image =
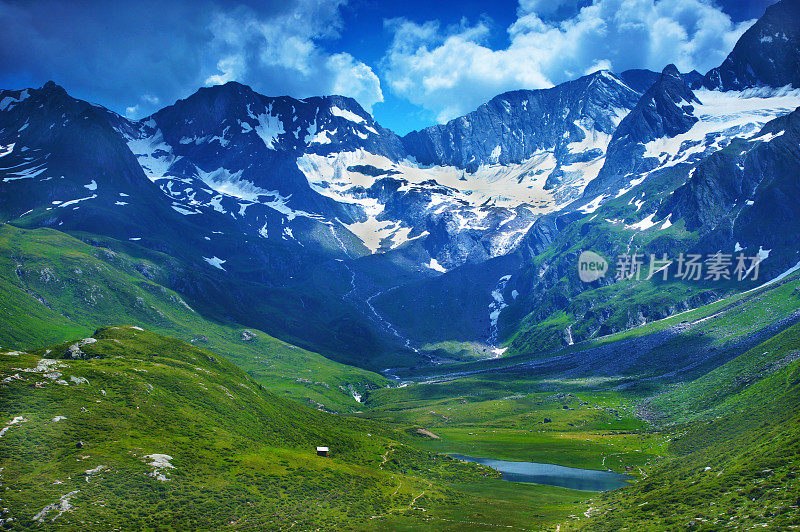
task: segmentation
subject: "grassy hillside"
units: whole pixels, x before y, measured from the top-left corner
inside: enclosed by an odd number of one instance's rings
[[[128,528],[412,529],[483,530],[487,528],[633,530],[744,528],[763,524],[781,530],[794,522],[800,493],[800,325],[794,325],[800,303],[800,274],[669,318],[558,350],[406,371],[418,382],[399,388],[375,373],[346,366],[273,338],[262,331],[210,320],[158,281],[170,259],[132,246],[112,249],[90,245],[60,232],[0,226],[0,314],[0,344],[14,350],[0,354],[0,469],[2,519],[7,527]],[[631,487],[603,495],[500,481],[492,470],[460,463],[436,453],[453,453],[626,472],[637,479]],[[316,457],[315,445],[331,446],[333,458]],[[330,415],[317,407],[352,415]]]
[[[404,377],[417,379],[502,372],[515,374],[517,379],[530,379],[535,367],[535,378],[559,375],[567,371],[571,376],[590,377],[618,377],[631,382],[645,378],[659,377],[679,370],[687,374],[669,376],[673,381],[697,377],[737,356],[796,322],[800,316],[800,273],[796,272],[779,281],[744,293],[739,293],[699,307],[633,328],[546,352],[533,352],[508,356],[497,359],[475,361],[436,367],[418,368],[408,372],[396,372]]]
[[[329,409],[351,411],[360,408],[352,393],[365,395],[371,390],[388,385],[389,381],[375,373],[334,362],[318,354],[293,346],[257,330],[210,320],[188,305],[178,294],[155,281],[170,269],[171,258],[131,247],[130,252],[114,251],[104,247],[94,247],[61,232],[47,229],[21,229],[8,225],[0,225],[0,330],[0,346],[15,349],[31,349],[88,335],[98,327],[119,323],[136,325],[186,340],[224,355],[235,362],[259,382],[273,390],[312,404],[322,404]]]
[[[102,328],[88,340],[67,342],[31,353],[3,352],[0,357],[0,449],[3,519],[6,528],[129,529],[392,529],[435,525],[439,529],[481,529],[486,523],[535,529],[550,525],[574,511],[584,494],[561,489],[530,490],[514,493],[488,469],[415,449],[412,438],[384,424],[327,414],[275,396],[222,357],[192,345],[130,326]],[[314,449],[318,444],[331,447],[331,458],[316,457]]]
[[[599,469],[608,468],[636,476],[631,487],[591,497],[586,507],[561,523],[561,530],[705,530],[762,528],[785,531],[796,525],[800,502],[800,324],[791,325],[800,303],[797,274],[770,285],[659,322],[596,340],[593,347],[607,346],[611,358],[594,367],[598,352],[579,345],[553,354],[554,363],[532,357],[522,364],[508,364],[521,357],[464,364],[436,371],[450,376],[377,392],[368,397],[366,417],[395,422],[412,434],[420,428],[433,432],[439,439],[423,439],[425,449],[510,460],[528,460]],[[630,355],[630,342],[648,344],[654,336],[671,330],[675,333],[648,347],[647,354],[629,367],[629,375],[585,375]],[[674,360],[686,364],[694,351],[705,354],[683,372],[670,372]]]
[[[770,381],[775,375],[791,365],[800,358],[800,325],[795,325],[744,353],[735,359],[695,380],[673,388],[647,402],[647,406],[656,414],[660,415],[660,423],[684,422],[699,419],[713,419],[731,411],[743,411],[756,407],[768,398],[757,394],[764,392],[765,383],[772,382],[776,392],[782,391],[786,383]]]
[[[579,523],[578,528],[588,530],[641,530],[694,529],[701,530],[765,528],[772,530],[786,530],[796,527],[800,501],[800,362],[797,349],[800,341],[800,326],[795,326],[695,381],[656,398],[651,404],[664,418],[679,421],[669,429],[674,435],[669,448],[678,456],[649,471],[649,476],[634,487],[600,497],[590,511],[590,519]]]
[[[517,289],[519,296],[511,301],[500,317],[500,337],[509,346],[508,355],[550,351],[566,345],[565,330],[569,325],[572,339],[577,342],[624,331],[647,321],[654,321],[684,310],[758,286],[759,280],[733,281],[684,281],[677,278],[677,264],[671,265],[667,282],[655,277],[646,281],[651,255],[660,257],[664,254],[674,262],[682,252],[706,255],[718,251],[734,253],[732,236],[719,233],[718,242],[687,228],[684,219],[666,220],[656,214],[677,188],[684,184],[693,171],[693,164],[683,163],[654,171],[640,184],[577,219],[562,217],[564,227],[540,248],[525,267],[510,280],[506,292]],[[587,284],[579,281],[577,266],[580,253],[586,250],[597,252],[609,261],[608,279],[616,274],[617,257],[640,253],[645,263],[641,279],[631,279],[610,284],[604,281]],[[760,267],[760,279],[773,277],[796,263],[794,246],[779,246]],[[745,255],[754,256],[758,251],[759,237],[741,239]],[[727,153],[739,155],[742,151],[731,144]],[[642,220],[655,222],[637,226]]]

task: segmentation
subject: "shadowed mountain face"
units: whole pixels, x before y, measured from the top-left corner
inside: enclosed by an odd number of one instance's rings
[[[158,188],[146,179],[141,167],[113,125],[122,122],[121,118],[102,108],[72,98],[60,87],[50,82],[38,90],[4,91],[0,93],[3,110],[0,114],[0,144],[4,145],[2,160],[2,193],[0,197],[0,211],[5,220],[15,219],[24,213],[36,210],[40,216],[40,225],[101,232],[120,238],[127,238],[147,227],[162,227],[166,230],[154,236],[166,245],[170,234],[175,238],[182,224],[179,216],[169,208]],[[140,207],[137,213],[122,208],[130,202],[136,202]]]
[[[289,97],[267,97],[254,92],[247,86],[232,82],[225,85],[201,89],[190,97],[164,109],[141,121],[138,139],[151,138],[159,133],[174,159],[181,159],[175,169],[170,165],[162,169],[176,177],[189,177],[224,169],[241,181],[265,190],[277,190],[284,195],[301,195],[306,202],[313,202],[308,184],[296,166],[296,158],[305,152],[323,155],[360,149],[395,160],[404,155],[400,140],[391,132],[382,128],[353,99],[339,96],[316,97],[299,100]],[[156,157],[157,162],[168,163],[169,159]],[[159,169],[156,163],[150,171],[155,175]]]
[[[764,86],[777,88],[790,85],[796,88],[800,87],[800,3],[795,0],[784,0],[767,8],[765,14],[750,28],[741,37],[730,54],[720,66],[709,71],[703,78],[702,84],[705,88],[720,90],[742,90],[747,88]]]
[[[597,178],[586,187],[585,196],[596,194],[606,188],[618,185],[619,180],[627,175],[644,170],[652,169],[656,162],[642,157],[645,151],[644,145],[652,141],[666,137],[674,137],[689,130],[698,120],[694,115],[694,105],[700,102],[685,82],[680,73],[674,65],[668,65],[659,78],[643,95],[634,108],[620,123],[616,129],[611,140],[606,161]]]
[[[509,93],[480,108],[467,136],[458,141],[465,151],[459,159],[440,154],[435,160],[426,155],[427,141],[417,144],[380,127],[355,101],[337,96],[299,100],[287,97],[269,98],[236,83],[205,89],[141,121],[118,127],[149,177],[186,213],[201,214],[204,206],[236,220],[253,236],[297,242],[351,258],[375,251],[390,252],[412,240],[406,261],[414,260],[421,271],[453,268],[467,262],[474,263],[508,252],[538,215],[576,198],[601,165],[607,143],[617,123],[634,106],[639,96],[608,72],[600,72],[552,89]],[[501,132],[491,151],[506,155],[472,157],[483,149],[494,132]],[[440,167],[431,172],[426,163]]]
[[[797,178],[800,161],[800,109],[772,121],[752,137],[734,142],[729,148],[711,156],[698,165],[688,182],[677,190],[660,208],[658,217],[672,215],[675,219],[684,218],[688,230],[704,233],[704,248],[715,251],[722,242],[736,242],[736,246],[743,249],[757,245],[762,249],[775,250],[776,254],[783,257],[783,266],[789,267],[800,258],[791,250],[794,246],[800,218],[797,207],[800,203],[800,185]]]

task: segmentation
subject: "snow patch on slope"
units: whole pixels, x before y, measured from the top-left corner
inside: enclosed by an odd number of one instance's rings
[[[275,144],[279,136],[285,134],[283,123],[280,119],[281,118],[271,115],[271,107],[267,111],[267,113],[257,115],[258,125],[255,127],[255,131],[262,140],[268,149],[275,149]]]
[[[225,269],[222,265],[227,261],[214,256],[210,258],[202,257],[205,262],[214,267],[221,270],[225,271]]]
[[[499,279],[497,284],[491,294],[492,300],[489,305],[490,332],[488,341],[490,345],[495,345],[498,339],[498,325],[499,317],[503,309],[509,305],[504,298],[503,293],[507,284],[512,275],[505,275]]]
[[[340,117],[344,119],[358,124],[366,122],[364,118],[351,111],[334,106],[329,109],[332,115]]]
[[[748,91],[732,91],[724,92],[704,90],[698,90],[694,93],[703,104],[695,105],[694,115],[699,119],[688,132],[671,138],[661,138],[646,144],[644,157],[656,157],[661,161],[660,168],[669,167],[688,160],[694,155],[717,151],[725,147],[732,137],[744,137],[757,132],[768,122],[777,117],[790,113],[800,105],[800,89],[796,90],[774,91],[768,93]]]

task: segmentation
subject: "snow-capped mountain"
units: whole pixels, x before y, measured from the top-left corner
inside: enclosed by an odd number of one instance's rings
[[[800,105],[800,90],[788,88],[752,88],[741,91],[727,91],[691,90],[674,67],[670,65],[665,69],[660,78],[642,97],[634,110],[620,123],[609,145],[608,156],[598,178],[586,187],[580,210],[590,212],[609,199],[618,197],[644,181],[650,174],[682,163],[695,163],[724,148],[734,139],[750,137],[771,120],[790,113]]]
[[[363,249],[345,236],[338,219],[349,221],[361,215],[349,207],[314,192],[297,165],[297,158],[306,153],[322,156],[344,150],[363,149],[396,159],[402,147],[394,134],[382,128],[352,99],[336,96],[299,100],[288,97],[271,98],[256,93],[246,86],[232,82],[225,85],[202,89],[193,95],[142,120],[121,129],[131,150],[138,158],[147,176],[175,201],[174,208],[186,216],[202,215],[202,207],[209,208],[239,221],[246,230],[263,237],[326,245],[341,254],[363,254]],[[322,241],[308,233],[326,234]]]
[[[731,142],[729,149],[714,153],[695,167],[689,180],[665,201],[657,214],[659,218],[670,216],[674,219],[684,218],[688,230],[701,232],[703,248],[712,252],[721,249],[730,254],[747,249],[774,250],[773,261],[781,261],[779,268],[787,268],[797,262],[796,236],[800,230],[800,188],[797,181],[800,158],[800,109],[772,120],[754,134],[740,137]]]
[[[665,137],[671,138],[689,130],[698,120],[693,114],[695,105],[701,103],[686,85],[680,73],[674,65],[669,65],[663,71],[658,81],[647,90],[630,113],[621,122],[614,132],[608,150],[608,155],[598,177],[587,186],[585,194],[592,195],[608,188],[619,190],[619,180],[642,170],[652,169],[659,161],[646,157],[646,144]]]
[[[599,72],[551,89],[513,92],[499,96],[466,117],[401,139],[382,127],[352,99],[337,97],[299,99],[265,97],[236,82],[201,90],[139,122],[117,125],[145,172],[173,201],[173,210],[190,217],[211,209],[237,220],[253,234],[327,247],[349,257],[413,246],[421,266],[438,273],[467,262],[477,262],[510,251],[536,218],[570,202],[600,170],[607,144],[617,124],[637,102],[639,95],[608,72]],[[429,152],[442,136],[464,135],[472,141],[460,141],[458,155],[451,149]]]
[[[681,251],[739,253],[760,257],[762,279],[776,276],[798,263],[796,182],[800,167],[793,125],[800,102],[800,89],[785,84],[796,73],[800,50],[790,47],[782,57],[785,72],[771,81],[752,80],[731,91],[702,88],[697,74],[682,75],[671,65],[659,75],[640,71],[623,73],[627,85],[645,90],[638,102],[613,131],[598,177],[587,184],[581,198],[539,216],[514,249],[524,260],[518,269],[507,263],[500,271],[491,260],[484,263],[484,271],[494,273],[494,278],[470,277],[470,283],[480,283],[484,298],[463,303],[462,314],[473,329],[482,331],[473,341],[485,343],[516,334],[522,345],[551,345],[609,333],[667,315],[714,298],[713,292],[701,292],[678,307],[671,298],[658,295],[643,297],[637,306],[606,300],[614,277],[587,286],[576,277],[577,249],[594,249],[611,258],[623,253],[677,253]],[[437,335],[423,325],[441,319],[441,308],[428,297],[410,295],[399,288],[381,296],[374,305],[388,314],[400,301],[405,313],[393,313],[393,326],[427,342],[470,337],[462,330],[455,331],[443,326]],[[454,288],[451,274],[425,282],[424,294],[460,293],[467,287]],[[772,30],[790,36],[798,28],[790,16],[776,18],[773,13],[793,6],[772,8]],[[574,320],[567,329],[554,329],[555,324],[564,323],[564,316]],[[538,336],[549,339],[543,342],[522,340]],[[770,46],[770,39],[759,40],[757,45]],[[766,26],[760,21],[749,34]],[[531,323],[544,325],[529,330]],[[759,52],[767,58],[773,52]]]
[[[270,272],[273,281],[296,274],[306,252],[296,240],[278,238],[271,240],[252,236],[238,218],[215,208],[215,201],[224,202],[232,197],[215,195],[207,186],[197,192],[208,196],[208,205],[169,193],[171,186],[153,178],[153,167],[147,166],[131,147],[137,144],[132,138],[148,127],[145,123],[132,122],[99,106],[70,97],[60,86],[50,82],[38,89],[0,92],[0,212],[5,220],[23,220],[27,224],[102,235],[140,244],[197,263],[199,268],[219,271]],[[267,249],[277,241],[282,246],[281,261],[275,261]],[[169,157],[166,144],[160,151],[154,150],[154,161]],[[264,208],[282,219],[287,218],[276,210]],[[173,185],[180,183],[187,178],[175,178]]]
[[[361,205],[367,218],[347,227],[361,238],[373,252],[392,248],[418,235],[431,258],[430,268],[442,270],[508,253],[539,216],[562,207],[578,196],[603,165],[606,147],[617,124],[634,106],[640,96],[609,72],[602,71],[550,89],[530,91],[516,91],[500,95],[464,117],[405,136],[402,141],[406,153],[398,159],[361,149],[324,157],[312,153],[301,158],[299,164],[315,191],[342,202]]]
[[[475,171],[480,165],[519,163],[539,154],[550,153],[555,160],[554,172],[576,159],[591,159],[593,154],[575,150],[571,144],[597,142],[597,136],[611,135],[620,121],[635,105],[639,95],[608,71],[600,71],[549,89],[513,91],[499,95],[469,114],[444,124],[409,133],[403,140],[408,152],[423,164],[450,165]],[[551,188],[559,179],[548,176]]]
[[[108,227],[106,233],[121,238],[140,236],[141,224],[136,218],[146,216],[148,224],[159,219],[162,223],[170,219],[158,189],[145,179],[141,168],[124,141],[110,124],[119,118],[105,109],[69,97],[63,89],[51,82],[38,89],[0,92],[0,180],[2,187],[0,210],[5,220],[15,219],[33,211],[39,216],[41,225],[92,231],[111,213],[115,213],[116,223]],[[133,216],[126,207],[134,202],[139,205],[138,216]]]

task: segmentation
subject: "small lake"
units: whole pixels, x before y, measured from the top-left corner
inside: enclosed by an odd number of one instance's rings
[[[588,491],[608,491],[627,486],[628,482],[632,477],[614,472],[608,471],[575,468],[543,463],[507,461],[473,457],[455,454],[449,455],[459,460],[472,462],[488,466],[500,472],[504,480],[513,482],[532,483],[563,487],[572,489]]]

